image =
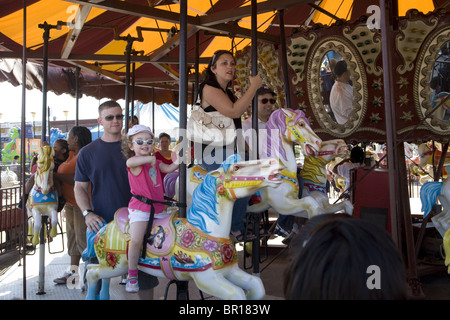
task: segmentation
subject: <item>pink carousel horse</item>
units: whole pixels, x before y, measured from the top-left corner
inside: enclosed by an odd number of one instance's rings
[[[53,159],[54,151],[52,147],[47,145],[48,146],[42,146],[38,155],[37,166],[37,170],[35,176],[35,183],[29,195],[26,206],[27,206],[28,217],[33,217],[34,223],[29,219],[29,234],[33,233],[32,243],[36,246],[39,242],[39,232],[41,228],[42,220],[42,216],[46,215],[51,217],[51,225],[50,237],[56,237],[58,220],[57,215],[58,197],[56,189],[54,187],[53,175],[54,161]]]
[[[237,253],[229,236],[231,227],[232,209],[236,199],[248,196],[267,187],[274,187],[282,183],[277,176],[281,169],[278,159],[267,159],[244,162],[236,162],[236,156],[232,156],[218,169],[207,174],[201,184],[193,192],[192,204],[189,208],[186,219],[179,218],[176,213],[162,219],[155,219],[146,249],[145,258],[140,257],[138,268],[142,271],[155,276],[184,281],[193,279],[200,290],[222,299],[261,299],[266,294],[261,278],[248,274],[240,269],[237,262]],[[115,220],[103,227],[96,235],[94,247],[96,255],[99,261],[99,265],[89,265],[86,277],[88,284],[87,300],[95,299],[96,282],[102,278],[102,288],[99,299],[109,299],[109,279],[126,273],[128,268],[127,256],[128,226],[128,212],[125,207],[116,212]]]

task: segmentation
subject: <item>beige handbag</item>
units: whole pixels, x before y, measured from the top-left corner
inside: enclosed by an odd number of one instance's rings
[[[230,118],[223,115],[218,111],[210,112],[205,112],[203,108],[199,106],[195,106],[187,123],[187,134],[190,141],[207,145],[218,146],[224,146],[235,142],[236,134],[236,128],[233,119]]]

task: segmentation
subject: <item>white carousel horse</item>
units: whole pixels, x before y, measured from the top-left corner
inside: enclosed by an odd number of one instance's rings
[[[342,210],[351,215],[353,211],[353,206],[350,201],[346,200],[335,204],[330,204],[329,201],[326,186],[328,179],[328,175],[327,164],[329,163],[338,157],[344,157],[348,152],[347,146],[344,140],[340,139],[335,139],[333,140],[323,141],[321,145],[317,156],[311,155],[305,156],[305,159],[303,169],[300,173],[300,175],[303,179],[302,197],[307,196],[313,196],[321,205],[322,210],[327,213],[337,212]]]
[[[425,184],[426,182],[433,181],[434,177],[433,168],[433,149],[430,143],[423,143],[418,146],[418,150],[419,156],[418,166],[412,163],[410,165],[411,172],[416,175],[421,177],[419,181],[421,184]],[[446,154],[446,156],[442,170],[442,177],[445,178],[448,176],[448,172],[450,169],[450,147]],[[434,166],[438,166],[442,153],[442,148],[440,144],[436,142],[437,146],[436,150],[434,154]],[[423,171],[417,167],[423,168]]]
[[[247,212],[262,212],[271,207],[280,214],[287,215],[293,215],[301,217],[311,217],[322,212],[319,203],[312,197],[305,197],[298,200],[298,195],[299,187],[297,177],[297,167],[295,155],[292,144],[296,143],[300,144],[305,155],[313,155],[317,154],[322,142],[320,138],[312,130],[304,113],[300,110],[294,110],[286,108],[282,108],[274,111],[266,124],[267,140],[267,145],[261,158],[278,158],[284,167],[280,175],[283,183],[275,188],[268,187],[260,190],[261,202],[252,205],[247,208]],[[201,166],[195,166],[187,170],[187,204],[190,205],[193,191],[207,173]]]
[[[1,186],[4,187],[11,187],[16,185],[19,184],[18,177],[16,173],[8,168],[6,168],[6,170],[1,172]]]
[[[438,199],[442,206],[442,212],[438,214],[431,218],[432,221],[435,227],[443,238],[446,232],[450,227],[450,179],[446,178],[443,182],[428,182],[424,184],[421,188],[420,194],[420,198],[422,203],[422,212],[424,212],[424,218],[428,215],[432,208],[435,204]]]
[[[282,185],[276,188],[265,188],[260,191],[261,202],[248,206],[247,212],[262,212],[271,208],[281,215],[292,215],[300,217],[309,218],[324,212],[321,204],[313,196],[306,196],[299,199],[298,196],[300,186],[297,177],[297,164],[293,144],[300,144],[305,156],[314,156],[318,155],[322,141],[312,130],[304,113],[300,110],[282,109],[278,109],[272,113],[266,125],[267,133],[267,147],[263,152],[263,157],[273,157],[278,158],[285,168],[280,175],[283,181]]]
[[[58,197],[57,192],[53,185],[54,151],[52,147],[47,145],[48,146],[42,146],[38,155],[37,166],[37,170],[35,176],[35,183],[29,195],[26,206],[27,206],[28,217],[33,217],[34,225],[29,219],[29,234],[31,231],[33,235],[32,242],[36,246],[39,242],[39,232],[41,228],[42,220],[42,215],[51,216],[51,225],[50,237],[55,237],[57,234],[57,228],[58,220],[57,215]]]
[[[277,159],[267,159],[244,162],[236,162],[236,156],[232,156],[218,169],[208,173],[203,182],[194,191],[192,205],[188,211],[186,219],[179,218],[177,214],[170,215],[166,218],[154,220],[145,258],[139,257],[139,269],[151,275],[184,281],[193,279],[200,290],[222,299],[260,299],[266,294],[261,279],[242,271],[237,264],[237,253],[229,236],[230,232],[233,206],[236,199],[248,196],[265,187],[279,185],[281,182],[277,175],[282,169]],[[88,284],[87,300],[95,299],[96,282],[102,278],[102,287],[99,299],[109,299],[109,279],[126,273],[128,268],[127,256],[128,224],[128,212],[125,207],[117,211],[114,220],[102,228],[96,235],[94,247],[99,263],[98,265],[89,265],[86,277]]]

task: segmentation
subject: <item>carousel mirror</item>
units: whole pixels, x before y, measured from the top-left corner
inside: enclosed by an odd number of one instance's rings
[[[445,27],[434,34],[426,44],[419,57],[418,66],[416,70],[415,85],[414,91],[417,111],[422,121],[435,133],[446,135],[450,134],[450,37],[450,27]]]
[[[358,57],[342,39],[330,39],[328,38],[317,45],[312,51],[312,58],[310,62],[308,76],[308,89],[312,110],[318,122],[324,131],[341,138],[348,136],[357,129],[364,116],[367,96],[367,88],[364,70]]]

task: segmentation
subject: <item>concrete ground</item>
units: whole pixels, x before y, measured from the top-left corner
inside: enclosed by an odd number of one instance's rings
[[[39,245],[34,255],[26,255],[26,273],[25,290],[23,281],[24,271],[24,264],[17,250],[0,256],[0,300],[26,299],[31,300],[85,300],[85,293],[80,289],[81,285],[76,285],[71,287],[64,285],[55,285],[53,279],[61,276],[68,269],[70,260],[66,249],[65,236],[59,235],[49,244],[45,246],[45,278],[44,287],[45,295],[38,291],[39,267]],[[283,274],[288,262],[288,251],[285,245],[281,242],[282,238],[272,235],[269,241],[266,260],[259,264],[259,275],[265,287],[266,295],[263,300],[284,300],[283,289]],[[430,300],[450,300],[450,276],[444,271],[421,277],[420,281],[424,295],[421,299]],[[110,292],[111,300],[140,300],[140,295],[125,292],[125,286],[120,283],[122,278],[118,277],[111,280]],[[163,300],[168,283],[168,279],[159,279],[159,285],[153,289],[153,300]],[[193,281],[189,281],[189,300],[200,300],[201,296]],[[251,261],[248,257],[244,263],[242,246],[236,245],[239,253],[239,264],[242,269],[251,266]],[[177,295],[176,285],[170,285],[168,292],[167,300],[177,300]],[[206,300],[217,300],[217,298],[204,295]],[[252,274],[254,270],[250,268],[245,271]],[[84,270],[84,263],[80,263],[80,269]],[[262,250],[261,256],[265,256],[266,251]],[[417,210],[417,206],[413,204],[412,208]]]

